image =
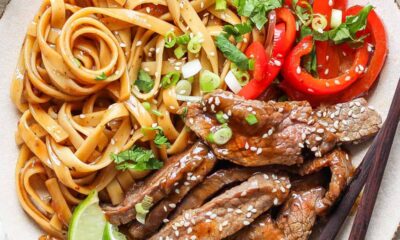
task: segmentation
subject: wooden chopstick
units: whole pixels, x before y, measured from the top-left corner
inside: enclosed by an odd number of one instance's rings
[[[370,220],[374,207],[387,162],[396,132],[400,117],[400,85],[399,82],[390,108],[389,113],[384,125],[380,131],[379,143],[376,150],[373,155],[373,159],[372,168],[367,179],[364,192],[353,225],[349,239],[364,239],[367,231]]]
[[[398,82],[394,97],[386,120],[367,152],[362,162],[355,172],[353,179],[343,195],[342,199],[337,208],[331,215],[319,235],[319,239],[324,240],[331,240],[335,238],[355,202],[365,183],[370,172],[369,182],[374,185],[373,188],[365,192],[356,217],[357,221],[353,223],[353,228],[359,228],[358,233],[349,239],[364,239],[356,237],[366,236],[365,235],[372,212],[381,181],[396,131],[400,116],[400,83]]]

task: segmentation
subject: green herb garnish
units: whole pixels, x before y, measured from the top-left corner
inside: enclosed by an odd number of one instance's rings
[[[240,16],[244,16],[249,18],[260,31],[264,25],[267,21],[267,18],[268,12],[272,10],[277,8],[282,7],[282,1],[280,0],[234,0],[233,2],[236,7],[237,7],[237,11]]]
[[[97,76],[95,79],[96,80],[101,81],[107,79],[107,77],[105,73],[103,71],[102,74]]]
[[[154,82],[150,75],[145,71],[141,69],[138,74],[138,77],[134,84],[136,85],[141,92],[147,93],[151,91],[151,90],[154,86]]]
[[[116,163],[116,169],[120,170],[124,170],[131,169],[139,171],[152,170],[159,169],[163,166],[163,162],[159,161],[155,156],[152,150],[149,150],[138,146],[134,146],[134,147],[128,150],[118,153],[120,154],[111,153],[111,159]]]
[[[216,37],[216,42],[215,40],[216,45],[220,51],[224,54],[224,56],[232,62],[235,63],[238,68],[242,70],[248,70],[249,68],[249,60],[243,52],[242,52],[225,37],[224,34],[221,34]]]

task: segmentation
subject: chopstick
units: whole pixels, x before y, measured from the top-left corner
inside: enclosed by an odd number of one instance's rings
[[[396,131],[400,116],[400,83],[398,83],[387,118],[381,129],[375,138],[359,167],[357,168],[352,181],[344,193],[341,201],[337,207],[336,211],[332,213],[319,236],[320,240],[330,240],[335,238],[355,202],[365,183],[367,181],[366,189],[363,195],[353,227],[351,235],[349,239],[363,239],[367,230],[370,219],[384,171]]]
[[[374,207],[379,189],[387,163],[391,148],[399,121],[400,115],[400,84],[399,82],[395,92],[395,95],[390,108],[389,113],[384,125],[380,131],[380,144],[378,144],[377,149],[374,153],[374,159],[371,170],[367,179],[364,192],[353,225],[349,239],[364,239],[367,231],[370,220]]]

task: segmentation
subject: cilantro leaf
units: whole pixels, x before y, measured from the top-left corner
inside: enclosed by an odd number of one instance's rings
[[[255,25],[260,31],[261,29],[267,21],[267,18],[268,12],[272,10],[277,8],[282,7],[282,0],[236,0],[233,4],[237,7],[237,11],[240,16],[243,16],[251,18],[250,19]]]
[[[98,80],[99,81],[107,79],[107,77],[105,73],[103,71],[102,74],[98,76],[96,76],[95,80]]]
[[[154,82],[150,76],[147,72],[141,69],[139,72],[138,77],[134,84],[136,85],[141,92],[147,93],[153,88],[154,84]]]
[[[167,149],[170,145],[170,143],[167,137],[165,136],[163,131],[158,131],[155,137],[154,142],[157,146],[158,147],[160,148],[161,146],[166,145],[167,147]]]
[[[139,171],[152,170],[159,169],[163,166],[163,162],[157,160],[152,150],[149,150],[138,146],[134,146],[133,148],[122,152],[118,154],[112,153],[110,158],[116,163],[116,169],[120,170],[124,170],[131,169]]]
[[[216,37],[216,42],[215,40],[216,45],[220,51],[224,54],[224,56],[237,65],[237,67],[243,70],[247,70],[249,67],[249,60],[243,52],[242,52],[234,45],[222,34],[221,34]]]
[[[247,22],[239,24],[231,25],[225,25],[223,28],[224,33],[225,31],[225,36],[228,40],[230,36],[233,36],[236,42],[240,42],[243,40],[243,36],[242,35],[246,34],[252,31],[252,23],[249,21],[247,21]]]
[[[160,126],[155,126],[157,127],[142,127],[142,132],[145,134],[146,131],[156,131],[156,135],[153,141],[159,148],[163,145],[166,145],[167,147],[167,149],[171,145],[169,141],[165,136],[163,130]]]

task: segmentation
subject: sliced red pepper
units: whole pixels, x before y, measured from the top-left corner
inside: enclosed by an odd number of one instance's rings
[[[312,36],[307,36],[296,46],[288,56],[285,62],[282,73],[286,80],[290,82],[290,84],[298,90],[311,95],[324,95],[337,93],[345,89],[355,82],[359,77],[363,75],[368,62],[369,56],[367,48],[367,43],[357,50],[354,62],[351,68],[345,73],[337,77],[328,79],[320,78],[321,79],[315,78],[312,75],[301,68],[301,61],[302,57],[308,55],[313,50],[313,40]]]
[[[261,81],[253,79],[245,86],[242,89],[238,94],[239,95],[244,97],[247,99],[254,99],[256,98],[267,89],[267,88],[273,81],[279,73],[281,69],[284,62],[285,57],[289,51],[295,40],[296,34],[296,24],[295,19],[293,15],[289,9],[285,8],[276,9],[277,20],[284,23],[278,23],[275,27],[274,38],[273,42],[274,46],[272,52],[271,59],[267,62],[266,77]]]
[[[320,77],[329,78],[335,77],[339,75],[340,62],[340,58],[338,48],[327,41],[316,41],[315,44],[317,63],[317,71]],[[330,30],[330,22],[332,10],[334,5],[332,0],[320,0],[318,1],[314,1],[313,10],[315,14],[320,14],[326,17],[328,24],[325,30]]]
[[[255,63],[254,65],[254,69],[252,72],[253,79],[258,81],[262,81],[266,77],[266,73],[268,65],[267,63],[268,61],[263,44],[259,42],[254,42],[247,48],[245,53],[247,57],[254,59]]]
[[[359,96],[369,90],[374,83],[378,77],[382,69],[387,56],[388,51],[387,46],[387,38],[385,28],[383,23],[379,17],[373,9],[368,16],[367,25],[367,31],[370,35],[371,42],[374,46],[374,52],[369,64],[368,69],[365,75],[360,79],[343,92],[340,97],[340,101],[348,101],[354,98]],[[363,7],[361,6],[354,6],[347,11],[347,15],[354,15],[358,13]]]
[[[348,3],[348,0],[334,0],[333,3],[333,8],[336,9],[340,10],[344,12],[346,11]]]

